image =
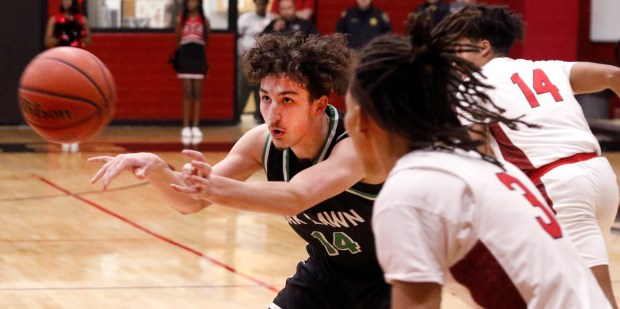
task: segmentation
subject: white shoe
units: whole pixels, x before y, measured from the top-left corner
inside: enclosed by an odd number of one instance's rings
[[[193,137],[198,138],[202,138],[203,134],[202,133],[198,127],[192,127],[191,129],[192,135]]]
[[[69,149],[70,147],[69,151],[72,153],[75,153],[79,151],[79,142],[77,142],[69,144]]]
[[[61,148],[62,152],[75,153],[79,151],[79,142],[74,142],[76,143],[65,143],[61,144]]]
[[[184,147],[188,147],[191,143],[193,138],[190,136],[182,136],[181,140],[181,144],[182,143]]]
[[[190,127],[184,127],[181,132],[181,136],[184,138],[190,138],[192,135],[192,131]]]
[[[200,136],[193,136],[191,139],[191,144],[193,145],[197,145],[201,143],[202,142],[202,138],[204,137]]]

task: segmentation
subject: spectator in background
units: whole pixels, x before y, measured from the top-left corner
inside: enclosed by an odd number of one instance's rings
[[[77,0],[62,0],[60,7],[59,12],[50,18],[48,22],[45,37],[45,46],[49,48],[59,46],[68,46],[84,48],[87,45],[91,44],[92,40],[91,39],[89,26],[86,17],[82,14]]]
[[[454,2],[450,3],[450,13],[453,13],[459,10],[465,6],[465,5],[474,4],[477,2],[474,0],[455,0]]]
[[[256,35],[263,32],[272,20],[271,13],[266,12],[268,0],[254,0],[255,7],[255,11],[242,14],[239,18],[237,23],[238,29],[237,50],[238,54],[237,61],[238,59],[237,70],[238,68],[237,80],[238,99],[236,111],[240,114],[243,112],[250,94],[253,93],[255,106],[254,118],[259,123],[264,123],[259,107],[260,101],[259,86],[250,84],[245,77],[243,73],[242,62],[244,53],[250,49],[256,47]]]
[[[447,16],[450,14],[450,4],[441,0],[426,0],[423,4],[417,7],[413,12],[409,14],[409,20],[408,24],[411,25],[413,20],[420,14],[424,14],[430,17],[433,26],[438,24],[440,22]]]
[[[380,9],[374,7],[373,0],[356,0],[357,6],[350,8],[343,12],[336,26],[336,32],[347,34],[348,46],[354,49],[360,49],[373,38],[391,31],[391,24],[388,15]]]
[[[183,4],[183,11],[179,17],[176,29],[177,39],[179,43],[179,47],[177,71],[177,76],[182,80],[183,90],[183,128],[181,134],[183,143],[188,144],[191,142],[195,144],[199,143],[202,138],[202,133],[199,128],[200,112],[201,108],[202,84],[207,71],[207,64],[205,48],[207,43],[210,26],[209,21],[204,14],[202,0],[185,0]],[[192,125],[190,128],[190,116],[193,112]]]
[[[307,35],[312,34],[318,34],[318,31],[312,22],[307,20],[302,19],[296,16],[296,12],[293,0],[278,0],[280,16],[271,22],[265,29],[264,33],[275,32],[280,32],[291,35],[300,31]]]
[[[59,12],[50,18],[47,25],[44,41],[45,47],[50,48],[61,46],[68,46],[82,48],[92,43],[88,21],[82,13],[77,0],[62,0],[60,5]],[[67,144],[61,144],[62,151],[67,152],[77,152],[79,149],[79,142]]]
[[[312,20],[315,6],[314,0],[294,0],[294,5],[296,12],[296,16],[301,19],[306,20]],[[275,0],[272,5],[271,12],[274,16],[278,16],[282,15],[279,5],[280,0]]]

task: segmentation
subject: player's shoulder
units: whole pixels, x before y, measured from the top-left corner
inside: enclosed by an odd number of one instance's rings
[[[484,159],[480,154],[474,151],[468,151],[456,149],[452,150],[428,149],[414,151],[402,157],[393,169],[394,173],[404,170],[424,170],[433,171],[434,173],[450,175],[460,178],[467,179],[474,178],[486,171],[492,173],[500,171],[502,167],[489,161]]]
[[[524,69],[537,68],[548,68],[553,69],[557,68],[561,69],[566,66],[570,66],[575,62],[570,62],[559,60],[536,60],[520,59],[516,59],[502,58],[505,59],[510,59],[504,61],[497,64],[497,66],[510,66]]]
[[[557,60],[544,60],[540,61],[535,61],[535,64],[540,67],[549,70],[555,70],[561,72],[559,73],[569,74],[570,70],[574,64],[576,62],[572,62]]]
[[[444,217],[455,219],[459,218],[458,213],[465,211],[465,205],[460,206],[460,199],[473,193],[472,187],[476,183],[469,180],[473,177],[462,177],[462,173],[454,169],[455,164],[461,164],[462,169],[474,168],[462,161],[456,156],[445,155],[435,152],[431,153],[417,153],[407,155],[399,160],[396,167],[392,170],[384,184],[376,204],[383,204],[396,206],[401,205],[408,205],[438,214]],[[436,185],[441,183],[441,189]],[[432,209],[427,207],[433,205]],[[454,158],[456,161],[449,160]]]

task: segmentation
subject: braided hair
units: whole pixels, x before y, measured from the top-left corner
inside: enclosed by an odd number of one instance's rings
[[[459,36],[455,39],[462,38],[467,38],[473,41],[485,40],[489,41],[495,53],[501,55],[507,55],[515,41],[521,41],[524,37],[524,22],[522,16],[509,10],[507,6],[467,5],[460,10],[444,19],[434,30],[434,36]]]
[[[404,137],[409,141],[411,150],[428,147],[457,148],[472,150],[484,142],[472,139],[466,126],[461,125],[459,117],[463,117],[475,123],[487,123],[500,122],[514,128],[521,121],[517,119],[508,119],[501,115],[503,111],[493,104],[490,98],[485,94],[485,90],[492,88],[481,81],[480,68],[469,62],[456,56],[454,46],[458,34],[446,36],[431,34],[431,24],[428,18],[417,18],[409,29],[412,36],[388,35],[376,38],[361,50],[359,63],[355,70],[349,89],[351,95],[379,126],[389,132]]]

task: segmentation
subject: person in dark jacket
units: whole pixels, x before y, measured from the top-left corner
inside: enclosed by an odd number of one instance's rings
[[[280,16],[274,20],[265,28],[264,33],[279,32],[286,34],[293,34],[300,31],[307,35],[312,34],[318,34],[319,32],[311,21],[301,19],[296,16],[294,2],[291,0],[280,0],[278,4],[279,6]]]
[[[388,15],[380,9],[374,7],[373,0],[356,0],[357,6],[350,8],[343,12],[336,26],[336,32],[347,34],[348,42],[348,46],[354,49],[360,49],[373,38],[386,33],[391,32],[391,24]]]

